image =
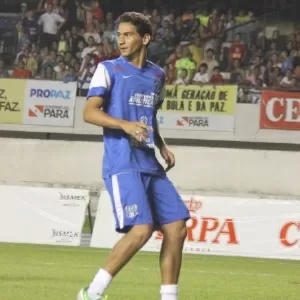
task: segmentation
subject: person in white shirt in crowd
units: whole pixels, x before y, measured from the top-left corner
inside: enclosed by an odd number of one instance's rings
[[[42,15],[41,16],[38,22],[38,25],[42,25],[43,29],[43,34],[42,34],[40,43],[42,48],[47,46],[49,49],[53,43],[58,41],[58,37],[57,35],[61,27],[65,24],[66,20],[58,14],[53,12],[53,5],[51,4],[47,4],[46,12]]]
[[[210,81],[210,77],[208,73],[208,65],[206,63],[202,63],[200,66],[199,70],[194,76],[193,80],[193,84],[201,84],[208,83]]]
[[[179,78],[174,81],[173,84],[176,85],[186,85],[190,84],[190,79],[189,81],[188,73],[187,69],[182,69],[180,73]]]
[[[100,34],[95,31],[95,29],[94,24],[90,24],[87,29],[87,33],[86,31],[83,36],[86,42],[88,43],[88,41],[89,37],[93,37],[94,40],[96,44],[100,44],[101,43],[101,39]]]
[[[206,51],[206,55],[204,60],[203,61],[204,64],[205,62],[208,68],[207,72],[211,77],[214,68],[219,66],[219,62],[215,59],[215,51],[211,48],[210,48]]]
[[[108,23],[110,24],[107,24],[106,28],[103,34],[103,39],[107,38],[110,42],[113,42],[114,40],[114,34],[115,36],[114,28],[114,24],[112,23]]]
[[[83,49],[81,56],[82,59],[85,59],[86,55],[89,54],[94,53],[97,49],[97,47],[94,39],[91,35],[88,39],[87,44],[88,42],[88,46]]]
[[[96,64],[95,66],[93,55],[89,54],[87,54],[83,60],[81,67],[78,73],[78,82],[77,82],[79,90],[80,96],[85,97],[86,97],[88,92],[91,80],[96,69]]]
[[[286,73],[284,78],[282,79],[280,83],[280,87],[284,88],[288,88],[295,87],[296,79],[293,75],[292,70],[290,69],[288,69]]]

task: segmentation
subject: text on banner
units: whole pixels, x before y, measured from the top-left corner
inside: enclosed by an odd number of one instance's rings
[[[216,85],[218,86],[208,85],[199,86],[193,85],[184,86],[166,85],[164,93],[164,102],[162,106],[162,112],[172,112],[176,113],[181,112],[189,113],[214,114],[227,114],[231,115],[234,114],[237,94],[237,86],[231,85]]]
[[[17,124],[21,124],[23,119],[24,99],[24,93],[26,84],[26,80],[10,79],[0,79],[0,123]]]
[[[73,127],[74,121],[74,110],[77,86],[75,82],[67,83],[52,81],[27,80],[25,95],[24,124],[29,125],[43,125],[50,126]]]
[[[263,91],[262,94],[261,108],[260,121],[260,129],[271,129],[294,130],[300,130],[300,92],[270,91]]]

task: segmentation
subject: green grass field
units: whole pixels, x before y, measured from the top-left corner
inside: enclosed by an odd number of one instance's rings
[[[94,275],[100,265],[104,262],[107,252],[99,249],[50,246],[7,244],[0,244],[0,300],[75,300],[77,292],[81,287],[87,284]],[[185,255],[180,285],[180,300],[230,300],[300,300],[300,261],[265,260],[242,258],[207,256]],[[109,290],[109,300],[159,300],[159,292],[160,279],[157,260],[158,254],[148,253],[140,253],[135,258],[116,279]]]

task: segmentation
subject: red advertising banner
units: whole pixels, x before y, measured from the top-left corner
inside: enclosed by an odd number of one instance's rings
[[[260,129],[270,129],[293,130],[300,130],[300,92],[276,91],[272,91],[268,90],[262,92],[261,102],[260,123]]]

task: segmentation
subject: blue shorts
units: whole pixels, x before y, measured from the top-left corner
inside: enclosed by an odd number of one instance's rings
[[[182,199],[169,179],[165,176],[157,176],[135,172],[128,172],[115,175],[105,179],[105,184],[110,196],[112,202],[113,210],[116,221],[116,231],[124,233],[128,232],[134,225],[143,224],[153,224],[154,228],[158,229],[161,225],[170,223],[181,220],[187,220],[191,217]]]

